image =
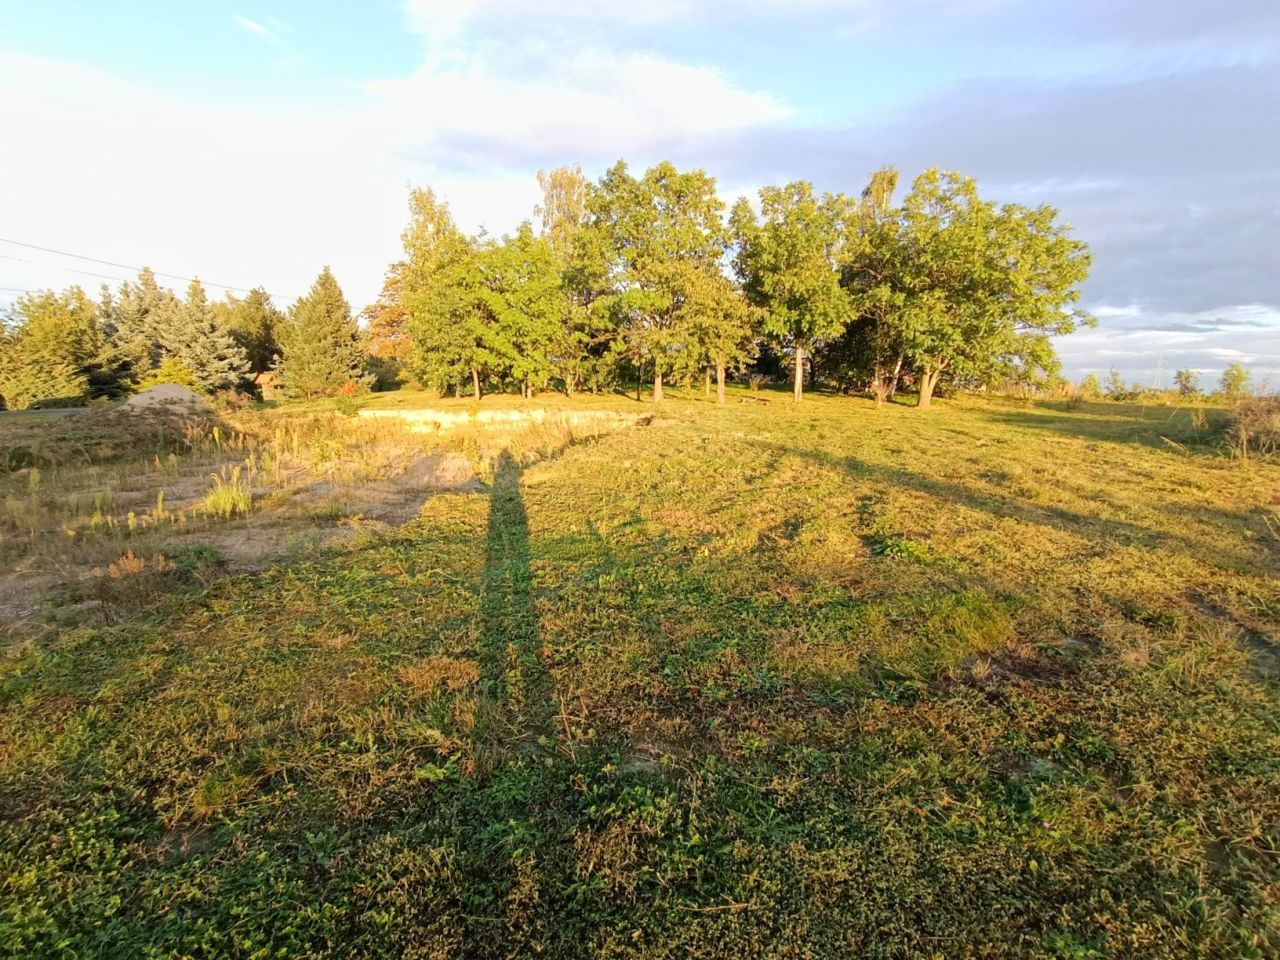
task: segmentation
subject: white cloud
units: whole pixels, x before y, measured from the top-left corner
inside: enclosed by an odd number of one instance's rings
[[[234,12],[231,17],[235,23],[248,32],[270,39],[275,39],[275,32],[269,27],[263,23]]]
[[[714,70],[675,62],[652,54],[611,52],[590,47],[524,76],[495,68],[492,60],[471,57],[427,64],[407,78],[373,83],[366,89],[396,116],[418,118],[408,126],[405,147],[419,159],[444,166],[524,167],[558,159],[575,160],[598,156],[616,157],[654,150],[663,143],[759,124],[786,116],[789,110],[770,95],[740,90]]]
[[[1258,304],[1246,304],[1196,312],[1156,311],[1131,305],[1100,305],[1091,310],[1098,319],[1097,328],[1085,328],[1056,342],[1068,376],[1076,377],[1089,372],[1104,372],[1114,366],[1128,380],[1150,384],[1159,379],[1168,384],[1174,370],[1188,368],[1216,377],[1230,361],[1241,361],[1250,367],[1258,380],[1280,373],[1280,309]]]

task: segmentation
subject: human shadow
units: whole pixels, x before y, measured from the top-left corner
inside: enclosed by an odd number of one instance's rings
[[[479,658],[481,670],[481,699],[477,716],[480,739],[492,751],[503,753],[510,749],[529,748],[551,730],[554,711],[551,677],[541,656],[538,616],[532,595],[533,578],[527,514],[520,490],[521,466],[508,451],[503,451],[497,462],[491,487],[480,614]]]

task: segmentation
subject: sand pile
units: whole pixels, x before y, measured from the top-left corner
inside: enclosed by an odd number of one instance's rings
[[[209,406],[205,398],[187,388],[177,384],[165,383],[147,389],[129,398],[125,403],[126,408],[135,411],[169,411],[194,414],[208,411]]]

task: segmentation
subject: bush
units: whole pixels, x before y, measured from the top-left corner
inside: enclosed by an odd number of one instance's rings
[[[1233,410],[1228,431],[1228,440],[1236,454],[1244,458],[1253,453],[1266,456],[1280,454],[1280,395],[1248,399],[1238,404]]]
[[[171,356],[165,358],[158,366],[142,377],[138,384],[139,390],[144,390],[157,385],[170,383],[179,385],[197,392],[202,392],[196,381],[195,375],[191,368],[180,359]]]

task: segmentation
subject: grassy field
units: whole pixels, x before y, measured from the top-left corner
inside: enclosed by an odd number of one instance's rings
[[[599,436],[463,441],[482,482],[427,498],[416,518],[241,574],[201,577],[149,571],[165,583],[125,618],[84,622],[54,607],[0,659],[0,955],[16,957],[1276,957],[1280,946],[1280,463],[1224,456],[1219,423],[1199,411],[951,400],[931,412],[816,395],[797,407],[777,397],[719,408],[690,396],[636,408],[655,417]]]

